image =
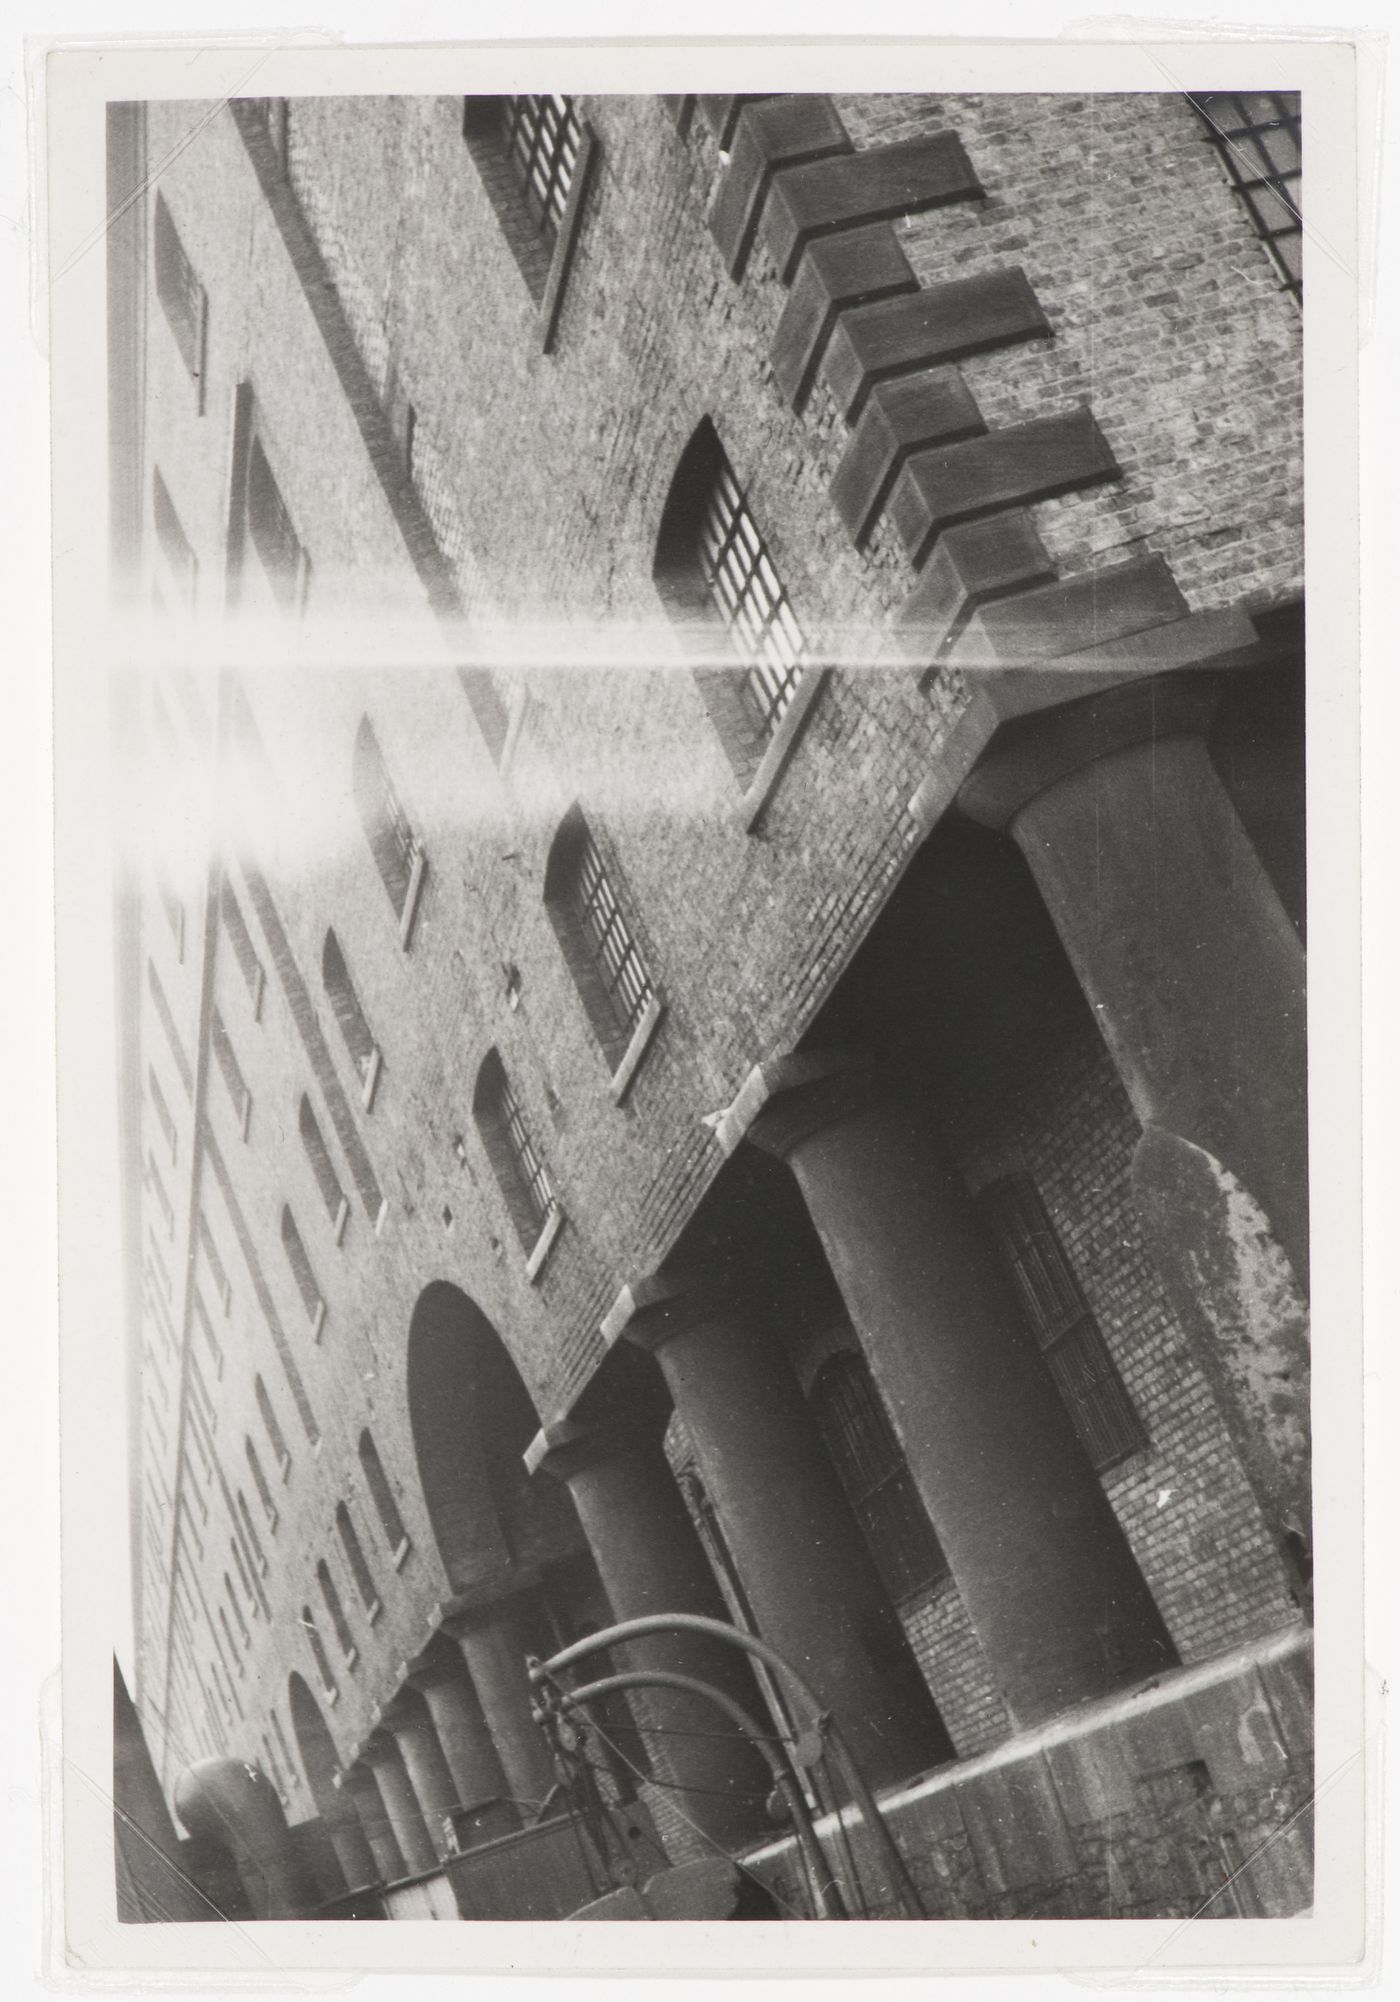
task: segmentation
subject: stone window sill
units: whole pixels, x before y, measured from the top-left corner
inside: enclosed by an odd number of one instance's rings
[[[582,138],[568,196],[558,229],[549,268],[537,308],[537,323],[542,353],[552,353],[562,300],[574,252],[588,186],[598,146],[596,137],[587,121],[582,121]]]
[[[415,854],[404,906],[399,921],[398,934],[401,947],[405,952],[409,949],[427,872],[425,854],[420,850]]]
[[[526,1262],[525,1275],[529,1283],[536,1284],[563,1226],[564,1218],[562,1209],[556,1204],[552,1209]]]
[[[624,1102],[636,1074],[652,1042],[665,1012],[665,1003],[659,995],[653,993],[633,1033],[626,1050],[613,1073],[610,1088],[612,1099],[619,1105]]]
[[[745,832],[752,832],[762,817],[826,683],[830,669],[813,665],[807,669],[785,713],[770,740],[755,772],[738,804],[736,816]]]

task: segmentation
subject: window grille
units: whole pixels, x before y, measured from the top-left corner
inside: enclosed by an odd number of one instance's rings
[[[560,227],[582,145],[582,131],[572,97],[554,95],[505,96],[501,101],[501,126],[503,142],[528,207],[541,234],[552,244]]]
[[[319,1334],[325,1319],[326,1307],[297,1226],[289,1206],[283,1205],[280,1228],[283,1247],[309,1321],[315,1333]]]
[[[423,851],[398,798],[368,718],[361,720],[353,753],[353,793],[364,831],[396,917],[402,926],[411,921],[411,905],[420,883],[424,867]]]
[[[317,1578],[323,1600],[343,1656],[352,1666],[359,1654],[339,1594],[327,1563],[324,1559],[317,1563]]]
[[[290,1452],[262,1378],[259,1374],[255,1379],[255,1398],[279,1468],[285,1479],[292,1465]]]
[[[369,1431],[365,1430],[361,1435],[358,1448],[360,1461],[382,1529],[396,1565],[401,1562],[409,1547],[409,1538],[375,1443]]]
[[[245,1438],[245,1454],[254,1486],[270,1532],[275,1533],[279,1518],[279,1514],[254,1444],[250,1438]],[[264,1410],[263,1414],[265,1422],[268,1414]]]
[[[307,1094],[302,1094],[299,1110],[299,1129],[302,1143],[327,1212],[338,1239],[348,1211],[348,1203],[337,1177],[334,1166]]]
[[[211,1015],[211,1042],[214,1054],[235,1112],[242,1134],[246,1137],[250,1121],[252,1098],[243,1076],[230,1037],[217,1007]]]
[[[197,384],[202,383],[207,327],[207,295],[194,272],[163,194],[157,193],[154,214],[154,252],[157,295],[188,372]]]
[[[1213,93],[1189,94],[1188,100],[1202,119],[1257,232],[1294,298],[1302,298],[1301,150],[1301,98],[1297,92]]]
[[[747,698],[759,727],[770,736],[787,711],[804,671],[806,645],[784,589],[728,461],[721,451],[700,527],[699,547],[706,580],[738,649],[748,663],[744,684]]]
[[[489,1052],[479,1073],[473,1109],[479,1132],[523,1246],[531,1250],[556,1212],[557,1201],[547,1172],[536,1150],[497,1051]]]
[[[813,1389],[813,1407],[823,1439],[892,1600],[901,1601],[947,1577],[948,1566],[865,1358],[851,1351],[832,1357],[821,1369]]]
[[[1098,1471],[1104,1472],[1147,1444],[1146,1434],[1058,1238],[1039,1192],[1027,1176],[1012,1176],[985,1188],[978,1199],[1028,1320],[1088,1456]]]
[[[380,1610],[380,1601],[374,1579],[346,1504],[340,1503],[336,1510],[336,1522],[338,1535],[361,1602],[372,1621]]]
[[[654,999],[654,987],[593,836],[581,814],[575,809],[564,821],[554,841],[545,878],[545,903],[596,1036],[614,1063],[623,1055]]]
[[[324,941],[322,959],[322,979],[343,1040],[361,1084],[363,1101],[369,1107],[382,1065],[380,1052],[351,981],[342,950],[333,930],[328,930]]]
[[[337,1694],[337,1687],[323,1643],[309,1606],[302,1606],[301,1618],[315,1666],[318,1681],[323,1694],[330,1700],[334,1700]]]

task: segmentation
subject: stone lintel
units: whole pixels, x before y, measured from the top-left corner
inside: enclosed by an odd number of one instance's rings
[[[895,630],[895,643],[905,658],[928,666],[936,662],[956,639],[968,617],[983,602],[1054,580],[1054,567],[1027,511],[1011,509],[949,529],[940,537],[900,613]]]
[[[1185,617],[1189,608],[1166,560],[1157,554],[1128,562],[1099,569],[982,606],[971,617],[951,656],[955,666],[1019,664],[1082,652]]]

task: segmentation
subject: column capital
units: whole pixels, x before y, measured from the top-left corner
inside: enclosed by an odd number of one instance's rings
[[[890,1096],[872,1058],[861,1050],[832,1050],[793,1055],[762,1066],[766,1096],[747,1127],[746,1139],[763,1151],[785,1160],[803,1140],[859,1111]]]
[[[958,807],[973,821],[999,831],[1010,827],[1028,802],[1075,772],[1106,757],[1147,742],[1185,736],[1202,736],[1208,731],[1225,686],[1221,673],[1193,672],[1166,673],[1129,681],[1082,699],[1014,718],[1004,724],[957,794]]]
[[[386,1722],[373,1731],[362,1746],[358,1755],[369,1767],[375,1770],[384,1765],[399,1765],[402,1761],[402,1755],[392,1734],[392,1727]]]
[[[662,1269],[630,1282],[613,1313],[611,1335],[654,1354],[671,1339],[717,1321],[729,1322],[745,1311],[742,1284],[730,1275],[715,1276],[678,1269]],[[620,1311],[625,1299],[626,1312]]]
[[[564,1419],[544,1425],[527,1447],[523,1458],[531,1475],[541,1472],[565,1483],[584,1470],[635,1450],[644,1443],[641,1435],[622,1425],[613,1423],[591,1426],[572,1420]],[[461,1616],[471,1622],[475,1616],[468,1614]],[[489,1620],[478,1620],[474,1624],[489,1624]]]

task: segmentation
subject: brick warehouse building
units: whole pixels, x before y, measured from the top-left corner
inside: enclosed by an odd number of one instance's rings
[[[1280,1914],[1308,1905],[1310,1716],[1298,116],[1296,98],[1154,96],[344,99],[113,106],[109,123],[113,539],[126,607],[161,611],[130,695],[133,856],[120,890],[137,1659],[119,1705],[118,1857],[127,1916],[213,1915],[561,1916],[597,1893],[526,1666],[615,1619],[691,1612],[751,1627],[814,1685],[871,1782],[929,1916]],[[609,1697],[588,1740],[601,1806],[639,1884],[697,1856],[742,1853],[785,1915],[810,1911],[810,1886],[759,1757],[686,1687],[660,1684]],[[611,1666],[701,1678],[760,1716],[772,1683],[703,1630],[615,1646]],[[850,1910],[890,1909],[873,1850],[838,1853]]]

